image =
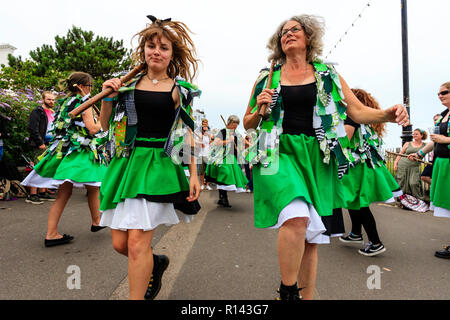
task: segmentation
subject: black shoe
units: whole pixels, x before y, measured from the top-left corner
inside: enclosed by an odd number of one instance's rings
[[[161,282],[162,276],[164,272],[167,268],[169,264],[169,258],[164,255],[157,255],[153,254],[154,261],[154,265],[153,270],[147,291],[145,295],[144,299],[149,300],[154,300],[158,294],[160,290],[161,286]]]
[[[64,234],[62,238],[58,239],[49,239],[51,240],[45,239],[45,247],[50,247],[64,244],[68,243],[74,239],[74,237],[66,234]]]
[[[444,246],[444,249],[439,251],[437,251],[435,252],[435,256],[441,258],[450,259],[450,246]]]
[[[291,287],[287,287],[282,284],[281,284],[279,289],[276,291],[281,295],[275,300],[286,300],[297,301],[302,300],[302,296],[301,296],[299,291],[303,290],[301,289],[303,288],[297,288],[297,287],[296,283],[295,285]]]
[[[97,226],[91,225],[91,232],[96,232],[101,230],[107,227],[105,226]]]
[[[379,244],[375,246],[375,245],[370,242],[364,249],[359,249],[358,252],[363,255],[368,256],[373,256],[377,255],[386,251],[386,249],[382,243]]]
[[[339,237],[339,239],[341,242],[348,243],[364,243],[361,235],[354,235],[354,234],[350,232],[347,236],[343,236]]]
[[[25,202],[33,204],[43,204],[43,201],[35,194],[31,195],[28,195],[26,199],[25,198]]]
[[[40,193],[38,194],[38,198],[42,201],[55,201],[56,199],[56,197],[46,192],[42,193]]]

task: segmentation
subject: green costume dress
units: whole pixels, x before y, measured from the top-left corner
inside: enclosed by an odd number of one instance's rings
[[[430,195],[431,209],[434,210],[434,216],[450,218],[450,190],[449,186],[450,168],[450,144],[435,144],[434,155],[433,171],[431,183]],[[441,117],[437,120],[436,126],[439,126],[440,134],[446,136],[450,136],[449,123],[448,121],[442,122],[443,119],[449,111],[448,109],[441,113]]]
[[[344,206],[343,193],[337,178],[342,176],[348,168],[352,155],[347,148],[349,142],[345,132],[344,123],[346,116],[346,106],[344,102],[339,77],[333,66],[316,61],[313,65],[316,79],[315,85],[317,94],[314,100],[312,121],[314,132],[313,137],[302,134],[282,134],[284,111],[280,85],[281,65],[275,66],[270,88],[276,89],[272,100],[270,117],[261,123],[253,140],[257,142],[247,149],[247,158],[253,164],[254,198],[254,208],[255,226],[259,228],[278,228],[288,219],[299,217],[309,217],[309,222],[306,237],[307,241],[313,243],[329,243],[329,235],[336,233],[344,233],[343,224],[339,231],[333,231],[333,209]],[[250,104],[253,108],[252,112],[256,112],[256,98],[265,87],[268,77],[268,70],[263,69],[258,79]]]
[[[185,199],[189,196],[189,183],[179,156],[185,145],[183,140],[189,126],[193,131],[194,122],[189,113],[191,100],[202,93],[196,87],[177,77],[173,89],[178,89],[181,104],[176,110],[172,97],[172,92],[157,92],[138,90],[134,88],[142,76],[142,73],[119,90],[118,100],[114,104],[110,125],[110,136],[112,148],[112,160],[107,169],[100,191],[100,209],[102,213],[100,225],[119,230],[140,229],[146,231],[155,229],[160,224],[170,225],[178,223],[181,219],[188,223],[200,209],[199,201],[189,202]],[[190,158],[191,152],[184,152],[184,156]],[[138,93],[141,101],[137,104]],[[174,209],[181,210],[181,214]]]
[[[347,174],[341,180],[346,202],[345,208],[355,210],[365,207],[369,207],[370,203],[383,201],[386,202],[395,202],[394,197],[402,196],[402,191],[394,178],[385,166],[380,150],[382,144],[382,140],[373,129],[372,127],[363,124],[359,125],[347,118],[346,123],[355,127],[355,131],[350,142],[350,148],[352,151],[354,161]]]
[[[75,119],[70,119],[69,112],[79,106],[88,96],[83,98],[79,95],[67,97],[58,101],[59,106],[55,115],[53,135],[49,148],[40,156],[40,161],[35,165],[33,171],[23,180],[22,185],[33,187],[46,188],[56,188],[64,182],[70,182],[76,187],[82,187],[86,185],[99,187],[106,171],[106,161],[104,149],[104,145],[107,140],[105,132],[100,132],[95,135],[90,135],[82,119],[82,115],[77,116]]]
[[[217,184],[217,189],[226,191],[245,192],[245,188],[248,183],[247,179],[238,163],[238,158],[241,150],[243,150],[241,141],[235,134],[234,139],[234,143],[229,143],[225,146],[215,146],[213,142],[211,149],[211,154],[210,158],[212,163],[207,165],[205,174],[207,182],[211,182]],[[229,140],[230,131],[227,129],[222,129],[217,136],[221,141],[225,140]]]

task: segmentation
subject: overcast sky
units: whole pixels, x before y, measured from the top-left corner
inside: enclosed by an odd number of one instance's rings
[[[157,17],[183,21],[194,32],[193,39],[202,62],[196,82],[203,92],[202,97],[195,102],[196,106],[204,109],[212,127],[222,127],[221,114],[225,119],[231,114],[236,114],[242,119],[248,102],[251,89],[260,69],[268,65],[266,43],[281,21],[295,15],[305,13],[319,15],[325,19],[326,27],[324,57],[333,49],[327,60],[337,62],[337,70],[350,86],[362,88],[370,92],[386,108],[403,101],[402,72],[401,16],[401,0],[324,0],[306,1],[302,0],[254,1],[241,0],[217,1],[174,0],[160,1],[139,0],[117,1],[79,0],[75,1],[57,0],[23,1],[3,1],[0,7],[0,43],[8,43],[16,47],[15,56],[29,57],[29,51],[46,44],[54,45],[54,35],[65,36],[72,25],[93,31],[96,35],[112,37],[116,40],[122,39],[126,47],[133,48],[132,37],[150,21],[145,16],[151,14]],[[432,125],[432,116],[445,110],[436,96],[442,82],[450,81],[450,44],[448,32],[450,5],[449,0],[409,0],[408,5],[408,22],[411,117],[413,126],[425,129]],[[401,128],[389,123],[385,142],[388,147],[401,146]],[[334,46],[362,10],[362,15],[334,50]],[[370,7],[364,8],[369,1]]]

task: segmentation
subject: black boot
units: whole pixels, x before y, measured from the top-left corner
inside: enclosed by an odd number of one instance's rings
[[[164,255],[157,255],[153,254],[153,259],[154,263],[153,270],[149,284],[144,298],[147,300],[153,300],[158,294],[160,290],[161,286],[162,275],[167,268],[169,261],[168,257]]]
[[[302,288],[299,289],[296,282],[293,286],[285,286],[281,281],[279,291],[280,297],[275,300],[292,300],[297,301],[302,299],[302,297],[299,292]]]
[[[230,208],[231,206],[228,201],[227,192],[227,191],[219,189],[219,199],[218,204],[223,206],[224,207]]]

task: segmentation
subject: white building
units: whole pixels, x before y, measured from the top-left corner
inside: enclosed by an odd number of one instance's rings
[[[205,111],[202,109],[194,109],[192,116],[193,116],[195,122],[195,126],[197,127],[201,127],[201,123],[202,119],[206,118]]]
[[[9,44],[0,44],[0,65],[3,64],[6,66],[8,66],[8,54],[13,54],[13,53],[17,48]],[[0,67],[1,69],[1,65]]]

